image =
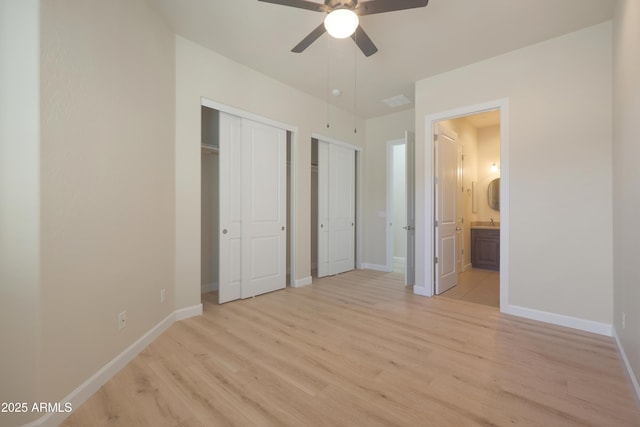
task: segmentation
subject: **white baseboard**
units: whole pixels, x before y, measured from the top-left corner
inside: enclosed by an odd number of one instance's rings
[[[626,369],[627,374],[631,382],[636,395],[637,402],[640,404],[640,385],[638,381],[638,378],[635,374],[632,368],[623,346],[614,326],[613,331],[613,336],[616,342],[618,350],[621,356]]]
[[[78,408],[106,383],[175,322],[202,314],[202,304],[177,310],[170,314],[127,348],[117,356],[105,365],[63,399],[60,401],[61,407],[65,408],[65,403],[71,403],[73,410]],[[23,426],[24,427],[55,427],[60,425],[71,413],[49,413]]]
[[[309,285],[312,283],[312,278],[313,277],[309,276],[308,277],[300,279],[295,279],[293,282],[293,287],[297,288],[300,287],[304,286]]]
[[[368,269],[377,271],[388,272],[393,272],[392,268],[388,267],[389,266],[384,265],[369,263],[362,263],[361,265],[361,269]]]
[[[174,311],[175,321],[179,321],[193,317],[202,315],[203,311],[203,304],[199,304]]]
[[[503,313],[557,325],[594,333],[607,336],[613,336],[613,328],[611,324],[604,323],[548,312],[512,305],[507,305]]]
[[[428,297],[432,297],[433,295],[429,292],[427,288],[413,285],[413,293],[417,295]]]

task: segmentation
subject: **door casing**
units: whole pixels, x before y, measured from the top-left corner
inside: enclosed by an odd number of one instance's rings
[[[436,122],[498,109],[500,110],[500,147],[501,179],[500,198],[501,202],[500,221],[500,238],[501,242],[500,265],[500,312],[508,311],[509,302],[509,101],[507,97],[483,103],[471,105],[426,115],[424,123],[425,128],[424,145],[424,185],[418,186],[423,192],[424,209],[417,212],[416,224],[422,228],[417,230],[417,234],[423,233],[420,239],[416,239],[416,284],[413,289],[415,294],[426,296],[433,296],[435,291],[434,268],[434,253],[433,249],[435,238],[431,225],[434,220],[434,151],[435,147],[433,129]]]

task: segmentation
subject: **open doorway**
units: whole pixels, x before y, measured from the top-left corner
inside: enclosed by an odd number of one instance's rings
[[[434,214],[437,225],[434,230],[435,240],[434,250],[437,259],[435,270],[436,294],[447,297],[496,307],[500,307],[500,139],[500,110],[496,109],[436,122],[434,132],[436,136],[435,149],[435,169],[437,177]]]

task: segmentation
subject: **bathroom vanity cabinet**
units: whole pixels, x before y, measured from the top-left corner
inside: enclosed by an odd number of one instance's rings
[[[500,267],[500,228],[471,228],[471,260],[473,268],[479,268],[499,271]]]

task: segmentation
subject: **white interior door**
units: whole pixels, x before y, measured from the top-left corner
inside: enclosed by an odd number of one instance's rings
[[[331,274],[337,274],[355,269],[355,259],[355,150],[330,144],[329,149],[329,207],[330,219],[329,223],[330,237],[330,268]]]
[[[238,195],[242,194],[242,177],[241,168],[237,166],[242,164],[242,118],[220,112],[219,129],[220,133],[219,144],[219,216],[220,220],[219,259],[219,303],[223,303],[241,298],[241,265],[242,253],[241,248],[242,200]]]
[[[415,283],[415,135],[413,132],[405,131],[406,163],[405,169],[406,175],[406,256],[405,279],[405,285],[411,285]]]
[[[318,277],[337,274],[352,270],[355,265],[355,150],[322,141],[318,141]]]
[[[220,112],[220,222],[219,303],[244,298],[284,288],[286,283],[286,131],[276,128]]]
[[[457,258],[457,204],[458,174],[457,170],[458,160],[458,153],[457,134],[438,123],[436,138],[436,172],[435,235],[436,239],[435,248],[435,272],[436,294],[440,294],[456,285],[458,279]]]
[[[242,159],[242,192],[237,195],[242,197],[242,274],[241,297],[246,298],[284,288],[286,284],[286,131],[246,119],[242,119],[243,126]]]

